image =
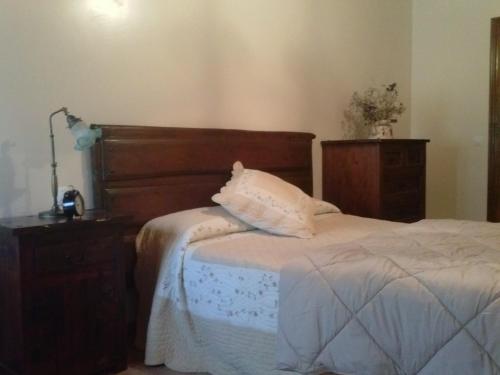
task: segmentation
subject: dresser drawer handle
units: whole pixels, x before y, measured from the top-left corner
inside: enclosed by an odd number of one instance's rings
[[[106,286],[104,286],[102,290],[103,296],[113,299],[114,298],[116,293],[116,289],[112,286],[108,285]]]
[[[386,151],[384,154],[383,163],[385,166],[390,167],[394,167],[402,165],[403,156],[401,151]]]
[[[405,191],[412,188],[412,183],[409,181],[400,181],[398,185],[399,191]]]
[[[78,256],[66,255],[65,258],[65,262],[67,266],[81,265],[82,264],[85,262],[85,254],[83,253]]]

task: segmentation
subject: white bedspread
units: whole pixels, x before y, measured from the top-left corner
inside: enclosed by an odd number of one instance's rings
[[[267,343],[272,341],[277,329],[279,271],[288,261],[305,253],[315,252],[327,245],[353,240],[374,231],[405,226],[400,224],[339,214],[320,215],[315,218],[317,234],[313,239],[300,239],[270,235],[242,224],[217,207],[182,212],[156,219],[146,225],[138,237],[138,259],[137,276],[139,292],[141,297],[139,331],[145,324],[149,312],[148,305],[152,299],[146,344],[146,363],[152,365],[163,364],[180,371],[212,371],[215,375],[236,374],[274,374],[272,363],[251,361],[248,342],[238,337],[234,332],[246,332],[247,338],[254,332],[263,334]],[[263,347],[261,354],[256,344],[255,360],[264,355],[274,357],[274,348],[269,354],[269,348]],[[210,328],[220,326],[228,330],[212,332]],[[138,343],[145,339],[144,335],[138,334]],[[217,360],[226,362],[224,366],[218,366]],[[214,346],[221,349],[214,352]]]
[[[457,221],[434,221],[428,220],[391,231],[373,234],[347,244],[329,246],[322,251],[308,254],[297,258],[283,269],[281,276],[278,345],[278,368],[306,373],[318,371],[331,371],[343,374],[374,375],[406,374],[436,375],[500,375],[500,224]]]

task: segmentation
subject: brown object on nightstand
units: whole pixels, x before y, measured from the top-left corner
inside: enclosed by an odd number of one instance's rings
[[[127,352],[125,302],[125,281],[122,249],[124,225],[127,221],[126,216],[111,216],[103,212],[91,211],[80,219],[40,219],[34,216],[5,219],[0,219],[0,373],[29,375],[86,375],[109,371],[121,371],[127,367]]]
[[[425,218],[425,185],[426,163],[426,144],[430,140],[420,139],[396,139],[368,140],[321,141],[323,156],[323,199],[337,205],[344,213],[374,218],[405,222],[413,222]]]

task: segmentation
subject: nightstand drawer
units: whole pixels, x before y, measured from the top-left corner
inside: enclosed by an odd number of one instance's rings
[[[44,246],[36,247],[34,251],[34,269],[37,274],[56,272],[65,272],[72,271],[79,267],[110,262],[114,260],[113,244],[116,239],[112,236],[96,239],[90,239],[81,241],[65,242],[57,244],[48,244]]]

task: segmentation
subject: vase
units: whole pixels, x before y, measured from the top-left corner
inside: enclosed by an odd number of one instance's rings
[[[390,121],[388,120],[381,120],[374,123],[371,127],[370,132],[369,139],[392,139],[393,137],[392,125]]]

